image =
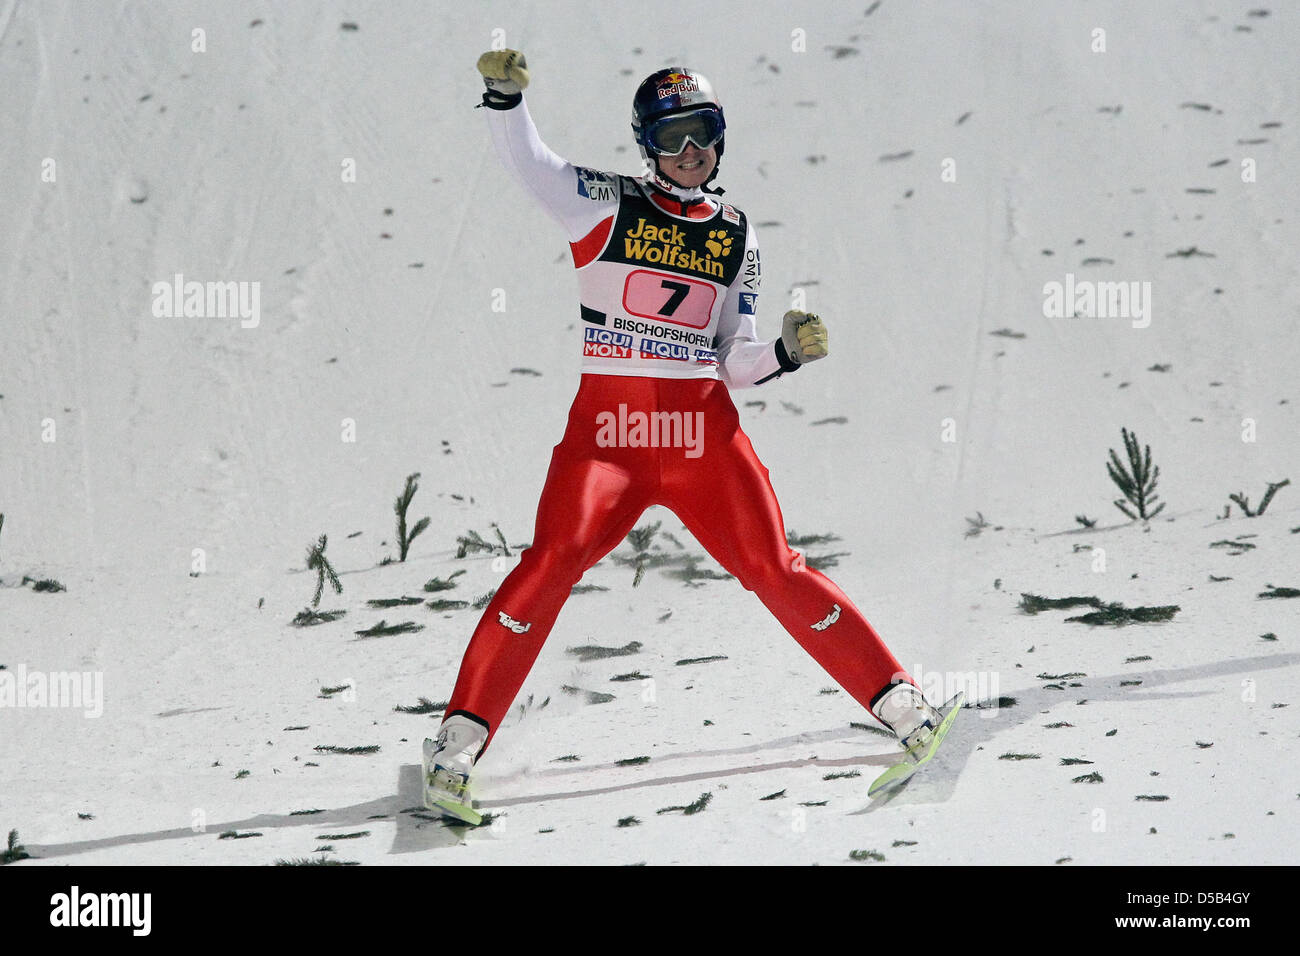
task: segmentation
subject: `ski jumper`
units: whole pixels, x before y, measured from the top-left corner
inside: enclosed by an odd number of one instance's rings
[[[533,540],[489,602],[468,644],[446,715],[463,714],[489,729],[485,750],[517,695],[572,588],[588,569],[622,542],[646,508],[657,503],[670,509],[722,567],[756,595],[803,648],[855,699],[870,710],[877,698],[907,674],[860,612],[838,587],[787,545],[783,518],[765,468],[742,429],[728,389],[752,387],[797,368],[774,341],[759,341],[754,320],[761,272],[755,232],[742,211],[697,188],[665,195],[640,179],[573,166],[541,142],[524,101],[509,109],[486,111],[496,151],[509,170],[568,234],[580,289],[582,376],[563,437],[555,447],[539,503]]]

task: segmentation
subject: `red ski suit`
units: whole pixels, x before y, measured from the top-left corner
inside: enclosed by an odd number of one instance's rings
[[[697,189],[663,196],[643,180],[574,167],[551,152],[539,139],[524,102],[509,110],[486,110],[498,153],[523,184],[568,231],[580,285],[583,373],[563,438],[555,447],[538,508],[533,539],[486,608],[469,642],[446,714],[460,713],[487,726],[490,740],[509,710],[572,588],[589,568],[622,542],[646,508],[658,503],[672,510],[705,549],[765,605],[802,647],[852,696],[867,709],[895,682],[911,680],[862,614],[839,588],[786,544],[783,518],[767,472],[741,427],[728,388],[751,387],[797,368],[774,342],[757,339],[754,317],[760,273],[756,239],[744,213]]]

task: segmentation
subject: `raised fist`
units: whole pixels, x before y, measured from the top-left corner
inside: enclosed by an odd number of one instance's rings
[[[509,96],[521,93],[527,86],[530,80],[525,56],[522,52],[507,49],[505,50],[484,52],[477,61],[477,68],[482,75],[487,89]]]

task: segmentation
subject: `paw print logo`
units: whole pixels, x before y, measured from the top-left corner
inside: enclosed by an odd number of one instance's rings
[[[715,258],[726,256],[730,252],[733,240],[731,235],[724,230],[711,230],[708,235],[705,245],[710,255]]]

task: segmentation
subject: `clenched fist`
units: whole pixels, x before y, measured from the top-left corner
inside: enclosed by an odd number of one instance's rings
[[[488,89],[507,96],[513,96],[522,92],[528,85],[530,79],[524,54],[518,51],[506,49],[497,51],[490,51],[481,55],[477,62],[477,68],[482,75]]]
[[[818,315],[796,310],[790,310],[783,316],[782,341],[783,347],[790,360],[802,364],[824,357],[828,354],[827,329]]]

